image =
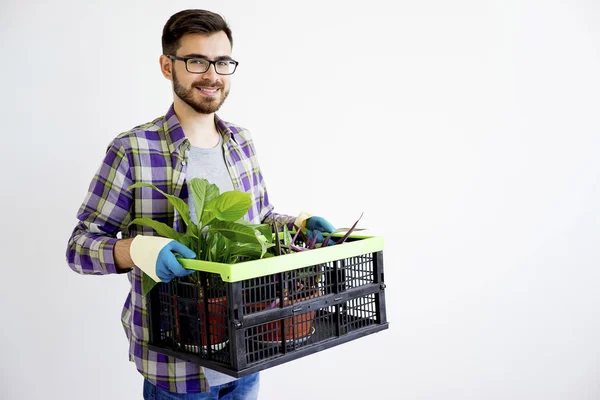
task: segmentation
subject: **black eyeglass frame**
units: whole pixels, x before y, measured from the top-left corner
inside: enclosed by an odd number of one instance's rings
[[[239,62],[232,59],[216,60],[214,61],[199,57],[180,57],[172,55],[167,55],[172,60],[177,60],[184,61],[186,69],[189,73],[200,74],[205,74],[210,68],[212,64],[216,73],[220,75],[232,75],[236,70],[239,64]],[[201,72],[194,72],[189,70],[188,65],[188,60],[199,59],[205,61],[209,63],[205,71]],[[234,64],[234,68],[232,72],[227,74],[219,73],[216,67],[216,63],[225,61]]]

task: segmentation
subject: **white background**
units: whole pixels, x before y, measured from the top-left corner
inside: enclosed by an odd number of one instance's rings
[[[172,101],[170,85],[159,72],[161,29],[170,15],[182,9],[201,7],[224,14],[234,31],[234,57],[240,61],[230,96],[219,115],[252,131],[263,171],[276,211],[293,214],[305,209],[326,217],[338,227],[348,226],[364,211],[360,226],[385,236],[388,330],[263,372],[260,399],[503,399],[600,399],[599,237],[600,167],[598,156],[600,141],[600,4],[596,0],[426,1],[117,1],[2,1],[0,8],[2,148],[2,280],[0,316],[0,397],[7,399],[141,399],[142,378],[127,358],[127,342],[118,318],[129,287],[125,276],[81,276],[71,271],[65,260],[66,244],[89,183],[110,141],[119,133],[164,114]]]

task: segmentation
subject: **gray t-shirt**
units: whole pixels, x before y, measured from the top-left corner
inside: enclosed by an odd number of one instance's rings
[[[218,187],[221,193],[228,191],[235,190],[225,162],[223,150],[223,139],[221,135],[219,144],[213,148],[201,148],[192,146],[188,156],[188,163],[186,175],[187,182],[194,178],[204,178]],[[204,374],[210,386],[218,386],[236,380],[236,378],[204,367]],[[192,220],[197,221],[191,190],[188,186],[188,203]]]
[[[211,183],[217,185],[221,193],[228,191],[234,190],[233,184],[225,162],[223,150],[223,139],[220,134],[220,140],[218,145],[212,148],[201,148],[192,146],[188,156],[188,165],[186,175],[186,179],[188,183],[194,178],[202,178],[206,179]],[[188,197],[188,203],[192,220],[197,222],[194,205],[190,188],[188,187],[189,196]]]

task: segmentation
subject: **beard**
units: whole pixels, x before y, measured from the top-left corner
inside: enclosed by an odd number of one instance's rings
[[[229,90],[225,91],[223,84],[208,82],[210,81],[205,80],[193,83],[190,88],[184,87],[178,80],[174,70],[173,73],[173,88],[176,95],[184,102],[198,113],[203,114],[209,114],[217,112],[229,94]],[[200,87],[211,88],[219,88],[220,97],[204,97],[196,92]],[[199,100],[196,99],[200,96]]]

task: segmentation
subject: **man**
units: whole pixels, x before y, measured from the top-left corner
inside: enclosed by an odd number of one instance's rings
[[[183,227],[182,217],[169,207],[166,199],[157,197],[149,188],[126,190],[135,182],[146,182],[189,203],[193,213],[193,203],[189,200],[187,182],[196,177],[205,178],[219,187],[220,191],[239,190],[252,194],[252,205],[245,219],[251,222],[307,227],[310,236],[317,235],[321,241],[323,232],[332,232],[334,227],[322,218],[303,214],[297,217],[273,212],[249,132],[243,128],[224,121],[215,114],[229,94],[232,75],[239,64],[232,57],[232,32],[221,16],[205,10],[186,10],[175,14],[165,23],[162,39],[163,53],[160,57],[161,73],[172,82],[173,103],[165,115],[117,136],[109,145],[103,161],[89,187],[89,191],[77,215],[79,221],[68,242],[67,261],[72,270],[82,274],[127,273],[131,286],[121,317],[125,332],[130,342],[130,358],[144,377],[144,398],[159,399],[163,398],[214,399],[222,398],[257,399],[259,383],[259,373],[238,379],[168,356],[151,351],[147,347],[149,322],[141,292],[142,271],[164,282],[193,272],[182,267],[172,252],[186,258],[195,258],[194,252],[180,243],[157,237],[153,230],[139,225],[127,226],[134,218],[147,217],[164,222],[180,231]]]

